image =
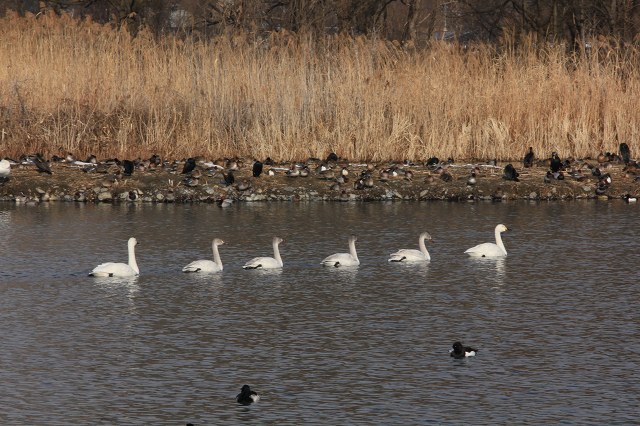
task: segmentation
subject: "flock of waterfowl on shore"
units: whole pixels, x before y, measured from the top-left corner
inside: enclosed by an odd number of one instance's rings
[[[47,162],[40,154],[24,155],[16,161],[8,158],[0,160],[0,184],[11,180],[11,168],[35,166],[36,170],[45,175],[52,175],[51,163],[58,163],[79,169],[88,174],[104,174],[103,185],[107,188],[116,187],[117,183],[137,173],[164,171],[177,176],[169,179],[170,185],[194,188],[212,183],[236,190],[236,196],[250,194],[259,177],[280,175],[289,178],[306,178],[311,176],[326,182],[328,190],[340,193],[340,199],[349,200],[351,194],[376,187],[395,179],[407,181],[407,185],[417,180],[417,171],[424,167],[424,183],[430,184],[437,180],[445,184],[455,179],[464,179],[467,188],[473,188],[486,176],[487,167],[492,177],[498,168],[496,160],[471,164],[456,164],[452,158],[444,160],[432,156],[423,162],[392,162],[386,165],[369,163],[355,164],[342,159],[332,152],[325,159],[311,158],[301,162],[287,163],[276,163],[270,158],[250,161],[249,174],[240,172],[248,167],[242,158],[226,158],[211,161],[203,157],[192,157],[180,160],[168,161],[155,154],[148,159],[120,160],[116,158],[99,161],[92,155],[82,162],[73,155],[55,156]],[[531,146],[522,159],[522,168],[543,167],[547,169],[542,179],[545,184],[567,180],[589,183],[596,196],[605,195],[612,183],[612,177],[608,169],[615,164],[623,165],[623,176],[627,182],[640,182],[640,163],[632,159],[629,147],[626,143],[620,143],[618,153],[601,153],[595,158],[577,159],[571,158],[561,159],[557,152],[552,152],[548,158],[537,158]],[[523,174],[510,162],[503,168],[501,177],[505,181],[519,182]],[[490,197],[496,201],[505,197],[503,189],[498,187]],[[456,167],[468,170],[468,175],[454,178],[453,172]],[[223,196],[219,201],[223,207],[231,205],[230,200]],[[141,195],[131,190],[128,199],[133,201]],[[624,194],[626,201],[634,201],[637,194]],[[627,190],[638,192],[631,188]]]
[[[89,275],[96,277],[132,277],[140,274],[135,255],[136,238],[132,237],[128,239],[128,263],[119,263],[111,262],[103,263],[95,267]],[[497,258],[506,257],[507,253],[501,237],[501,233],[507,231],[507,226],[500,224],[495,227],[495,243],[491,242],[479,244],[466,250],[465,253],[472,257],[478,257]],[[394,263],[427,262],[432,260],[424,242],[433,240],[428,232],[422,232],[419,237],[419,249],[402,249],[390,254],[388,261]],[[216,238],[212,242],[213,260],[196,260],[183,267],[181,271],[189,273],[215,273],[224,271],[218,247],[224,244],[223,240]],[[360,265],[355,244],[358,238],[352,234],[348,239],[349,252],[332,254],[324,258],[321,262],[321,266],[338,267],[351,267]],[[273,257],[256,257],[246,262],[241,268],[246,269],[283,269],[283,261],[278,247],[284,240],[278,237],[272,238]]]

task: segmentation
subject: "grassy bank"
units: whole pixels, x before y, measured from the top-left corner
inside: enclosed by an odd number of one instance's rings
[[[66,17],[44,16],[23,18],[7,17],[0,20],[0,99],[2,125],[0,156],[39,152],[49,155],[70,152],[83,156],[92,153],[102,157],[144,157],[156,153],[170,157],[204,155],[209,157],[240,156],[289,160],[326,155],[330,150],[353,160],[420,159],[432,157],[520,159],[528,146],[545,155],[556,149],[562,156],[594,156],[601,151],[617,151],[619,142],[627,142],[635,155],[640,141],[640,50],[632,48],[619,49],[608,41],[593,42],[589,55],[572,56],[561,46],[541,46],[525,41],[517,50],[480,46],[469,49],[437,43],[426,50],[406,50],[386,41],[356,37],[333,36],[321,40],[281,33],[259,40],[249,35],[218,38],[212,41],[180,40],[169,37],[158,40],[143,32],[134,38],[124,31]]]

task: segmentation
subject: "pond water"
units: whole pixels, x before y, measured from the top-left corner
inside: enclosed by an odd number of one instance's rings
[[[215,205],[107,205],[52,203],[34,207],[0,203],[0,382],[0,422],[4,424],[264,424],[618,424],[639,422],[640,391],[639,274],[638,205],[594,201],[538,203],[291,203],[237,204],[223,210]],[[136,279],[97,279],[86,276],[93,267],[105,261],[127,262],[126,239],[137,237],[137,258],[141,273]],[[509,254],[504,260],[473,260],[463,253],[467,247],[493,240],[493,228],[502,222],[511,230],[502,235]],[[388,254],[400,248],[415,248],[421,231],[431,232],[431,263],[419,265],[388,264]],[[192,260],[211,258],[211,240],[216,236],[227,242],[219,248],[225,271],[214,275],[183,274],[180,269]],[[282,246],[283,271],[245,271],[240,267],[253,256],[272,256],[271,238],[276,235],[286,239]],[[347,251],[347,235],[357,234],[360,268],[323,268],[319,262],[328,254]],[[454,361],[447,352],[455,340],[479,348],[477,357]],[[248,407],[236,405],[235,397],[245,383],[260,393],[261,401]]]

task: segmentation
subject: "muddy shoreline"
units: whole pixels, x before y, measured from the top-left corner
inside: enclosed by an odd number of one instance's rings
[[[542,165],[526,168],[514,163],[519,173],[519,182],[504,180],[503,173],[505,163],[499,163],[494,166],[483,163],[457,163],[446,165],[445,169],[452,179],[445,181],[439,171],[421,164],[383,163],[372,165],[344,162],[333,164],[331,173],[321,173],[317,171],[318,164],[308,164],[308,176],[288,176],[289,164],[265,165],[263,173],[258,177],[252,177],[251,160],[242,162],[234,172],[234,184],[226,185],[220,168],[197,166],[193,174],[182,174],[183,163],[175,161],[171,167],[136,168],[131,176],[124,176],[119,168],[107,168],[102,172],[71,164],[60,162],[50,164],[52,174],[39,172],[34,164],[12,165],[10,178],[0,184],[0,201],[33,204],[56,201],[79,202],[216,203],[226,206],[233,202],[308,201],[388,201],[393,200],[422,201],[435,200],[460,201],[491,200],[495,201],[524,199],[531,200],[622,199],[627,195],[634,197],[640,196],[640,181],[634,174],[624,170],[624,165],[620,163],[599,164],[595,161],[585,162],[574,168],[582,173],[580,180],[566,173],[563,180],[544,181],[549,168]],[[609,173],[612,181],[606,188],[597,190],[599,180],[586,166],[600,167],[603,173]],[[369,186],[363,186],[358,180],[367,169],[370,173]],[[344,167],[347,171],[346,182],[336,185]],[[474,169],[477,183],[471,186],[467,180]],[[268,176],[268,169],[273,169],[274,176]],[[390,171],[386,176],[383,170]]]

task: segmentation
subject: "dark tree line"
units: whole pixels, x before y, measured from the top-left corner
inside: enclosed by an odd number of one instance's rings
[[[206,37],[230,31],[268,32],[276,30],[375,35],[386,39],[423,43],[435,37],[496,41],[508,35],[535,34],[543,40],[568,42],[575,45],[598,36],[611,36],[625,42],[637,41],[640,28],[640,0],[0,0],[0,11],[14,10],[20,13],[51,11],[57,13],[67,12],[79,17],[91,16],[95,21],[117,25],[125,25],[134,32],[143,25],[158,34],[171,32],[196,34]]]

